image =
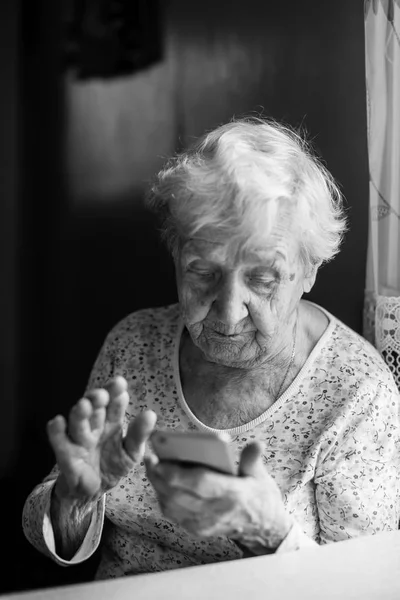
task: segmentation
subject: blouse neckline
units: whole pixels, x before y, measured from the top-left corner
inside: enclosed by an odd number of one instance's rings
[[[173,368],[175,381],[177,389],[178,397],[181,407],[189,418],[200,430],[217,434],[222,433],[231,435],[235,435],[246,432],[261,424],[275,413],[298,389],[322,348],[330,338],[336,326],[336,318],[324,308],[308,300],[302,301],[313,305],[324,313],[328,319],[328,325],[320,338],[316,344],[302,367],[290,385],[272,405],[256,418],[242,425],[233,428],[221,429],[209,427],[197,418],[190,408],[185,399],[183,392],[180,374],[179,359],[179,351],[184,325],[182,318],[180,317],[174,341]]]

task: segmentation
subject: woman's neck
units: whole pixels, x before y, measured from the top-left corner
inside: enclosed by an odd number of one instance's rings
[[[252,369],[243,369],[221,365],[205,360],[204,356],[192,341],[187,331],[182,334],[180,349],[180,371],[182,387],[186,403],[199,420],[210,427],[227,428],[239,426],[256,418],[268,409],[285,391],[295,378],[317,342],[327,327],[328,319],[319,309],[309,304],[305,309],[300,311],[297,332],[296,352],[292,356],[293,344],[286,351],[275,355],[271,361],[266,361]]]
[[[180,352],[180,369],[182,388],[186,402],[196,417],[206,425],[216,428],[228,428],[240,426],[258,417],[270,407],[276,400],[276,394],[288,369],[288,361],[285,365],[282,359],[273,365],[264,364],[254,369],[242,369],[229,367],[206,361],[200,351],[196,348],[187,334],[182,340]]]

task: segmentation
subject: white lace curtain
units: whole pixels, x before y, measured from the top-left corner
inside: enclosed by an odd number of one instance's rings
[[[400,390],[400,0],[365,0],[365,27],[368,145],[370,181],[369,192],[369,235],[364,320],[364,334],[380,351],[390,368]]]

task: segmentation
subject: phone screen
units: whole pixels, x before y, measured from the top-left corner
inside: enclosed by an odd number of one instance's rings
[[[228,443],[220,437],[211,433],[194,432],[154,431],[150,438],[151,443],[155,453],[160,460],[173,461],[200,465],[229,474],[235,474],[235,465],[232,450]]]

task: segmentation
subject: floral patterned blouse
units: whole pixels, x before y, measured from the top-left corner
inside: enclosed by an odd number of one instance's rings
[[[237,459],[244,445],[256,439],[263,443],[265,465],[280,487],[287,510],[295,519],[295,525],[277,551],[281,552],[313,544],[323,544],[359,536],[397,529],[400,516],[400,433],[399,420],[400,398],[391,373],[378,353],[369,343],[324,310],[328,316],[329,325],[294,381],[275,403],[258,418],[242,426],[227,430]],[[33,545],[62,564],[78,563],[89,557],[101,542],[101,558],[97,579],[162,570],[241,558],[242,552],[232,540],[220,537],[208,539],[196,538],[165,518],[160,512],[154,491],[146,476],[142,462],[99,502],[83,544],[70,562],[57,557],[49,514],[51,492],[57,473],[56,468],[29,496],[24,506],[23,525],[26,535]],[[120,374],[128,380],[130,397],[125,426],[140,411],[149,408],[157,412],[159,429],[215,431],[201,423],[190,410],[183,396],[180,380],[178,354],[183,325],[177,304],[166,307],[141,310],[126,317],[110,332],[93,368],[87,388],[103,386],[110,377]]]

